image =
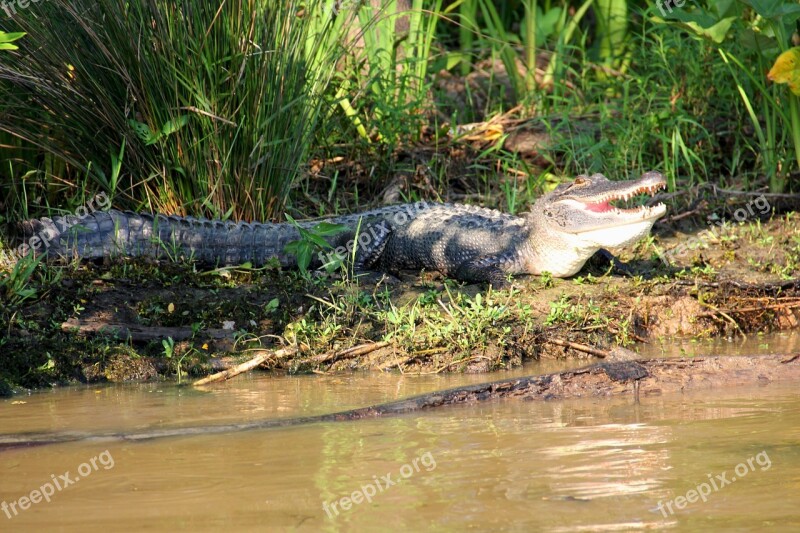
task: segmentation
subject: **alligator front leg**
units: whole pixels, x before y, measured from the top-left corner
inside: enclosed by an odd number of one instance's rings
[[[488,282],[495,289],[507,288],[510,284],[508,280],[508,272],[501,267],[510,259],[506,254],[501,255],[487,256],[466,262],[461,264],[452,272],[452,276],[461,281],[470,282]]]
[[[595,253],[595,257],[609,265],[613,271],[623,276],[632,277],[636,274],[629,264],[622,261],[609,251],[604,248],[602,248]]]

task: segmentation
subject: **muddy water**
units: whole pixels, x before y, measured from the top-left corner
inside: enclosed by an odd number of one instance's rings
[[[645,398],[637,406],[628,399],[537,402],[508,401],[453,407],[399,417],[131,443],[87,441],[0,452],[0,530],[215,530],[226,527],[248,530],[456,530],[583,531],[667,528],[678,530],[722,529],[791,531],[800,529],[800,387],[771,386]],[[431,390],[512,376],[506,373],[487,376],[407,376],[374,374],[288,377],[250,376],[201,392],[168,384],[71,388],[0,401],[0,433],[77,430],[100,433],[320,414],[395,399]],[[798,351],[800,335],[753,338],[747,342],[650,346],[651,355]],[[554,371],[576,363],[530,364],[518,374]]]

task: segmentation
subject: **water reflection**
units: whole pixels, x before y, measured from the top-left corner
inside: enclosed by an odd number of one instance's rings
[[[86,442],[0,452],[0,504],[16,502],[60,474],[72,472],[106,450],[113,458],[113,469],[98,469],[50,498],[7,517],[0,508],[0,523],[10,529],[218,529],[222,528],[282,530],[427,530],[614,531],[640,529],[725,529],[800,528],[800,512],[796,498],[800,485],[800,394],[795,384],[644,398],[639,405],[626,398],[538,402],[509,400],[384,419],[133,443]],[[129,431],[160,426],[206,424],[324,413],[486,379],[486,376],[403,376],[375,375],[275,377],[253,376],[203,392],[162,384],[138,386],[77,388],[34,395],[0,403],[0,428],[5,432],[76,429]],[[692,503],[680,501],[713,476],[731,473],[763,451],[771,461],[768,470],[756,464],[747,474]],[[672,502],[674,513],[661,512],[665,502]],[[761,340],[775,350],[778,341],[770,338]]]

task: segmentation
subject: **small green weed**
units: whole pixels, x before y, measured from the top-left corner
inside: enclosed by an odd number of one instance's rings
[[[37,289],[32,284],[32,277],[35,271],[45,257],[43,254],[35,258],[32,253],[19,258],[10,271],[0,271],[0,289],[3,289],[7,300],[10,306],[16,306],[20,304],[24,301],[35,297],[37,293]]]
[[[348,230],[346,226],[339,224],[334,224],[326,222],[321,222],[310,229],[306,229],[293,219],[290,215],[286,214],[287,219],[298,231],[300,235],[299,239],[288,243],[284,248],[284,252],[292,254],[296,257],[299,270],[305,276],[307,276],[309,267],[315,253],[325,250],[329,250],[333,248],[324,238],[334,236]],[[326,268],[330,267],[330,264],[326,264]],[[334,269],[340,265],[333,265]]]

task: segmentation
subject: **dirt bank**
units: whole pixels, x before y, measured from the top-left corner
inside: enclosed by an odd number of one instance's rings
[[[119,259],[105,263],[44,267],[38,282],[38,299],[15,307],[3,328],[1,375],[7,386],[37,387],[69,382],[121,381],[204,375],[248,359],[254,350],[296,346],[295,355],[267,359],[263,367],[282,372],[324,372],[366,368],[407,372],[486,371],[518,365],[528,357],[594,357],[587,346],[600,353],[615,345],[635,347],[635,343],[672,335],[694,336],[737,335],[796,327],[800,313],[800,216],[791,212],[762,222],[757,218],[738,224],[719,225],[713,220],[669,219],[656,227],[653,238],[621,254],[632,270],[631,278],[608,272],[608,266],[594,259],[578,276],[567,280],[540,276],[517,278],[512,290],[492,291],[481,285],[460,285],[432,274],[407,273],[399,279],[376,275],[345,279],[340,275],[317,275],[305,280],[297,273],[268,268],[258,270],[238,268],[202,272],[188,264]]]

